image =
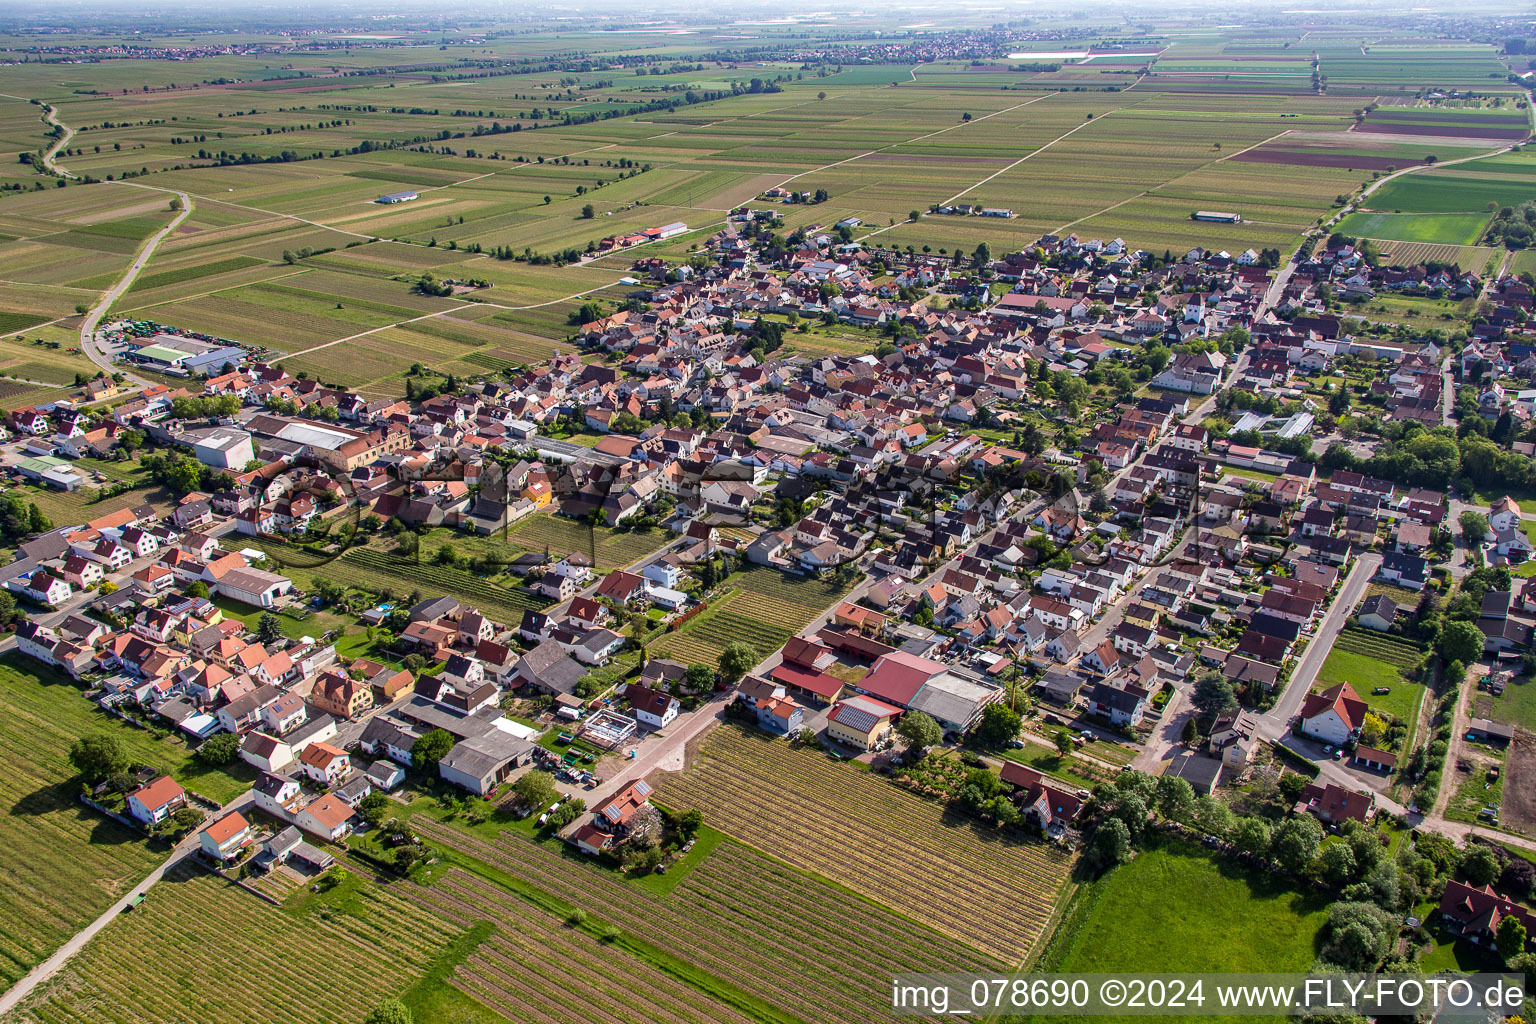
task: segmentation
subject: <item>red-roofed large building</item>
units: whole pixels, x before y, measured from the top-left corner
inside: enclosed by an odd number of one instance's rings
[[[1299,713],[1302,733],[1328,744],[1343,745],[1363,727],[1367,706],[1347,683],[1340,683],[1321,692],[1308,695]]]
[[[187,802],[187,797],[183,788],[170,776],[162,776],[131,792],[127,798],[128,811],[137,820],[147,825],[159,824]]]
[[[239,812],[231,812],[212,824],[199,835],[201,850],[210,858],[219,861],[226,861],[238,856],[241,851],[252,842],[252,838],[249,823]]]
[[[904,708],[908,707],[920,689],[934,676],[944,672],[948,668],[944,664],[898,650],[882,656],[860,682],[859,689],[884,701]]]
[[[847,685],[844,680],[821,671],[784,660],[769,673],[771,680],[782,684],[789,690],[822,703],[829,703],[839,698]]]
[[[608,831],[621,833],[625,831],[639,810],[647,805],[653,788],[643,778],[629,783],[594,810],[594,824]]]
[[[1296,808],[1298,812],[1311,813],[1326,824],[1337,825],[1347,820],[1365,821],[1374,805],[1374,795],[1350,790],[1331,783],[1321,785],[1309,784],[1302,791]]]
[[[1047,781],[1041,773],[1034,769],[1012,761],[1005,761],[1001,770],[1001,782],[1013,788],[1015,800],[1026,815],[1034,818],[1043,829],[1055,825],[1064,826],[1077,816],[1082,801],[1072,792],[1063,787]]]
[[[1496,893],[1492,887],[1476,888],[1462,881],[1447,881],[1439,906],[1443,924],[1450,931],[1478,944],[1492,945],[1496,943],[1498,928],[1504,917],[1515,916],[1525,927],[1529,945],[1532,938],[1536,938],[1536,913]]]

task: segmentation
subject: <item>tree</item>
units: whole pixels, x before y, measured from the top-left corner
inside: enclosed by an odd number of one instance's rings
[[[1497,856],[1485,846],[1478,845],[1463,858],[1460,866],[1461,872],[1467,881],[1474,886],[1481,887],[1488,885],[1498,876],[1500,868]]]
[[[357,809],[359,814],[368,826],[376,828],[383,824],[387,817],[390,800],[383,792],[375,791],[370,793],[359,802]]]
[[[184,833],[196,828],[203,823],[204,817],[202,812],[190,806],[184,806],[177,809],[164,823],[165,830],[172,833]]]
[[[1181,742],[1187,745],[1192,744],[1198,739],[1198,731],[1194,717],[1191,716],[1186,718],[1183,726],[1181,730]]]
[[[195,756],[200,763],[212,767],[228,765],[234,761],[239,752],[240,736],[228,733],[221,733],[210,738],[197,749]]]
[[[207,583],[201,580],[195,580],[186,587],[185,593],[190,597],[206,599],[210,596],[210,591]]]
[[[553,776],[546,772],[534,769],[524,774],[512,786],[513,793],[522,805],[531,810],[547,806],[558,797],[558,792],[554,784]]]
[[[1237,820],[1236,816],[1227,804],[1220,800],[1210,796],[1201,796],[1195,800],[1192,812],[1192,821],[1195,826],[1211,836],[1230,837]]]
[[[942,738],[942,730],[937,721],[928,714],[918,711],[908,711],[900,719],[896,728],[899,735],[912,747],[921,751],[938,743]]]
[[[1396,916],[1370,903],[1349,901],[1331,904],[1328,909],[1327,939],[1320,958],[1347,970],[1369,971],[1378,965],[1388,954],[1399,930]]]
[[[1339,887],[1346,884],[1355,876],[1356,864],[1354,854],[1350,846],[1344,843],[1335,843],[1324,849],[1319,859],[1321,869],[1331,882]]]
[[[1158,778],[1156,790],[1157,811],[1165,818],[1177,821],[1187,820],[1194,808],[1195,798],[1193,789],[1189,782],[1176,776],[1165,775]]]
[[[1361,730],[1360,742],[1367,746],[1380,748],[1387,732],[1387,723],[1385,719],[1375,713],[1367,713],[1364,718]]]
[[[341,601],[345,595],[345,588],[335,582],[323,577],[315,576],[312,581],[312,586],[315,593],[325,605],[335,604]]]
[[[714,686],[717,673],[715,669],[707,665],[701,664],[695,664],[689,666],[684,675],[684,684],[687,689],[694,692],[705,692]]]
[[[568,321],[574,325],[584,325],[602,319],[604,315],[602,306],[594,300],[587,300],[568,316]]]
[[[1073,752],[1075,745],[1072,735],[1064,729],[1059,729],[1054,736],[1054,742],[1060,755],[1064,757],[1069,755]]]
[[[1522,900],[1528,899],[1536,887],[1536,865],[1522,857],[1517,856],[1510,859],[1505,865],[1499,877],[1498,888],[1500,892]]]
[[[397,999],[392,997],[385,999],[374,1008],[364,1020],[362,1024],[414,1024],[414,1017],[412,1011]]]
[[[1210,671],[1201,676],[1196,683],[1191,700],[1192,705],[1203,715],[1213,716],[1236,707],[1238,702],[1231,682],[1218,672]]]
[[[1459,661],[1465,665],[1477,660],[1483,654],[1485,640],[1484,636],[1474,623],[1466,621],[1451,621],[1444,624],[1437,645],[1437,651],[1446,662]]]
[[[728,684],[735,684],[761,659],[757,649],[752,645],[743,641],[736,641],[726,646],[719,659],[720,677]]]
[[[1266,855],[1271,845],[1271,830],[1268,822],[1261,818],[1247,817],[1238,821],[1232,832],[1232,842],[1241,852],[1255,856]]]
[[[1117,818],[1112,818],[1103,822],[1094,833],[1094,859],[1101,868],[1107,868],[1123,863],[1129,858],[1131,850],[1131,837],[1129,829],[1124,822]]]
[[[1525,951],[1527,937],[1527,930],[1518,917],[1511,915],[1503,918],[1498,928],[1497,935],[1498,950],[1507,960]]]
[[[1017,737],[1021,723],[1021,716],[1005,704],[994,702],[985,707],[982,719],[976,730],[976,736],[983,743],[989,746],[1000,746]]]
[[[278,643],[283,637],[280,620],[272,613],[266,612],[259,617],[256,630],[258,639],[265,647]]]
[[[418,738],[412,748],[413,766],[424,772],[433,772],[441,760],[452,748],[455,742],[453,736],[445,730],[439,728],[428,731]]]
[[[88,781],[95,782],[116,774],[127,772],[131,766],[130,757],[119,738],[111,734],[100,733],[87,736],[75,741],[69,749],[69,761]]]
[[[583,205],[581,212],[581,219],[595,219],[595,207],[591,203]]]
[[[1322,828],[1315,818],[1309,815],[1303,815],[1286,820],[1274,834],[1270,854],[1285,870],[1299,874],[1311,863],[1324,838]]]
[[[1468,509],[1462,512],[1458,518],[1458,523],[1467,544],[1472,545],[1479,545],[1483,543],[1489,531],[1489,525],[1486,515],[1475,510]]]

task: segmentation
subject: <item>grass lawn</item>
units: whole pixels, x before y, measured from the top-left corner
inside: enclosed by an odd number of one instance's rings
[[[1226,466],[1221,467],[1223,477],[1232,476],[1268,483],[1279,479],[1280,475],[1251,469]]]
[[[66,752],[72,740],[98,732],[118,736],[135,762],[153,766],[174,776],[183,786],[220,803],[227,803],[250,787],[255,778],[254,770],[239,760],[227,768],[207,768],[192,759],[192,750],[173,733],[165,739],[157,739],[149,733],[105,714],[83,697],[80,688],[65,676],[42,667],[19,654],[13,653],[0,657],[0,690],[9,713],[34,715]]]
[[[1493,702],[1492,717],[1498,721],[1536,731],[1536,680],[1530,677],[1518,676],[1510,681],[1501,697],[1491,698]]]
[[[1503,497],[1507,496],[1511,497],[1524,508],[1528,508],[1527,503],[1536,503],[1536,488],[1523,488],[1511,490],[1501,490],[1485,492],[1478,491],[1473,493],[1470,497],[1465,499],[1470,504],[1485,506],[1489,506]]]
[[[1471,245],[1476,243],[1490,217],[1488,213],[1458,213],[1414,214],[1382,213],[1358,211],[1347,215],[1336,230],[1353,235],[1386,240]]]
[[[351,619],[327,611],[316,611],[303,620],[278,611],[273,613],[281,625],[282,634],[292,639],[307,637],[317,638],[331,629],[343,630],[353,623]],[[254,632],[266,609],[257,608],[221,595],[212,598],[214,604],[224,612],[226,617],[238,620]]]
[[[1302,894],[1276,884],[1265,874],[1225,860],[1214,860],[1182,842],[1153,840],[1154,844],[1129,863],[1080,888],[1036,968],[1045,973],[1208,971],[1305,971],[1315,959],[1318,934],[1325,920],[1326,897]],[[1210,935],[1211,908],[1221,908],[1224,923],[1218,940]]]
[[[1423,686],[1405,679],[1396,666],[1373,657],[1351,651],[1336,648],[1331,651],[1318,676],[1318,689],[1324,689],[1341,682],[1347,682],[1372,709],[1386,712],[1404,721],[1410,721],[1416,712]],[[1378,687],[1388,687],[1390,693],[1375,696],[1371,691]]]
[[[1036,744],[1030,744],[1021,749],[1010,749],[1000,752],[998,756],[1004,759],[1027,765],[1047,775],[1053,776],[1077,788],[1090,789],[1098,783],[1073,770],[1074,761],[1070,758],[1064,758],[1056,750]]]

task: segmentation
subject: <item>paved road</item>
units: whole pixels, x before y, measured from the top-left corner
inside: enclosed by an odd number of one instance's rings
[[[96,328],[114,302],[124,294],[153,255],[160,242],[183,223],[194,208],[188,192],[166,189],[156,189],[179,197],[181,208],[167,225],[148,239],[118,282],[104,294],[100,302],[86,315],[80,330],[81,349],[92,362],[109,374],[123,372],[125,377],[141,387],[150,386],[148,381],[118,367],[97,340]],[[75,130],[59,121],[53,106],[45,106],[45,119],[51,124],[63,129],[63,135],[52,145],[43,158],[45,168],[66,178],[75,179],[79,177],[56,163],[54,158],[74,136]]]
[[[82,323],[80,331],[81,348],[90,360],[109,374],[123,372],[125,377],[142,387],[149,386],[148,381],[117,366],[97,338],[97,327],[110,308],[128,289],[151,258],[160,242],[182,224],[193,210],[191,198],[186,192],[178,192],[182,207],[166,226],[148,239],[122,277],[105,293],[100,301],[87,315]]]
[[[628,783],[646,777],[654,770],[678,771],[682,768],[685,749],[689,742],[713,729],[724,720],[724,710],[733,693],[716,693],[710,701],[688,715],[681,715],[648,745],[642,744],[640,754],[633,760],[623,762],[623,770],[588,792],[571,787],[572,794],[583,797],[589,808],[608,798]]]
[[[1262,718],[1260,728],[1262,734],[1271,739],[1278,739],[1287,731],[1290,721],[1296,714],[1341,631],[1381,563],[1381,555],[1368,553],[1357,558],[1294,671],[1285,691],[1273,707]]]
[[[35,967],[0,997],[0,1016],[7,1014],[38,986],[55,975],[99,932],[118,917],[135,897],[148,892],[170,870],[179,864],[197,849],[199,828],[179,842],[165,860],[98,917],[78,932],[45,961]],[[225,807],[225,812],[245,809],[252,801],[251,792],[247,792]]]

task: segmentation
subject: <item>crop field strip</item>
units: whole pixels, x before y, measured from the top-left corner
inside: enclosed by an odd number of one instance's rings
[[[798,867],[818,873],[972,945],[1014,962],[1023,960],[1038,940],[1067,877],[1070,860],[1048,844],[1003,839],[966,820],[948,821],[940,806],[813,752],[799,750],[727,727],[717,730],[701,750],[698,763],[680,775],[654,779],[664,804],[699,807],[720,829]],[[872,869],[869,857],[882,850],[882,868]]]
[[[1405,669],[1415,667],[1423,660],[1424,654],[1423,648],[1404,640],[1392,636],[1350,626],[1341,632],[1336,643],[1337,648],[1369,656]]]
[[[711,974],[806,1021],[885,1019],[878,1009],[888,973],[893,970],[998,969],[1001,963],[851,892],[846,892],[746,847],[727,842],[715,850],[668,895],[653,894],[600,867],[510,833],[492,843],[416,819],[431,838],[580,907],[605,924],[612,924]],[[499,893],[491,881],[467,879],[477,905],[499,898],[513,907],[524,905],[517,896]],[[813,974],[803,971],[808,954],[819,970]]]
[[[812,577],[794,578],[771,568],[753,567],[733,575],[730,588],[676,632],[663,635],[652,646],[653,654],[675,657],[686,662],[716,665],[726,645],[739,640],[751,643],[763,657],[776,650],[847,593],[846,588],[830,585]]]
[[[244,1024],[253,1020],[321,1022],[361,1018],[388,990],[402,988],[451,940],[456,929],[386,886],[361,886],[347,907],[297,916],[272,906],[215,875],[189,865],[177,869],[155,889],[151,898],[96,937],[61,973],[39,988],[16,1010],[13,1019],[24,1024],[118,1021],[181,1023],[192,1006],[204,1024]],[[315,950],[325,949],[323,966],[315,961]]]
[[[430,887],[413,891],[412,898],[446,920],[467,926],[487,916],[503,922],[517,921],[516,928],[503,927],[483,943],[467,963],[461,965],[450,982],[511,1021],[538,1024],[560,1024],[575,1019],[643,1024],[647,1021],[717,1020],[723,1024],[742,1024],[752,1019],[665,975],[657,974],[590,936],[530,909],[518,898],[455,868]],[[581,980],[579,990],[563,980],[573,975]]]
[[[668,531],[662,530],[619,532],[607,527],[590,528],[587,524],[541,511],[513,524],[507,531],[507,541],[525,550],[542,551],[548,548],[551,556],[557,558],[573,552],[591,555],[592,537],[596,537],[596,565],[603,568],[618,568],[628,566],[665,546],[672,538]]]
[[[0,684],[7,696],[8,712],[0,722],[0,802],[5,812],[0,821],[0,846],[7,852],[0,866],[0,987],[6,987],[40,962],[162,859],[137,835],[75,803],[74,771],[66,757],[76,729],[62,727],[46,702],[25,699],[38,684],[0,668]],[[59,698],[85,703],[75,692],[59,694]]]
[[[525,589],[501,587],[465,570],[411,560],[373,548],[349,549],[342,557],[317,568],[313,572],[343,584],[376,590],[381,589],[404,593],[424,584],[478,604],[482,611],[520,619],[523,609],[544,609],[552,602],[544,596]]]

